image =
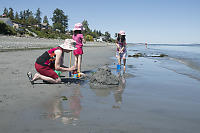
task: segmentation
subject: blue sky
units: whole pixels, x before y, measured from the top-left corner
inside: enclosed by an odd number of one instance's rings
[[[103,32],[108,31],[113,36],[115,35],[113,34],[122,30],[126,31],[127,37],[127,42],[137,42],[160,43],[200,43],[200,4],[200,0],[0,0],[0,14],[2,14],[4,8],[12,7],[15,12],[19,12],[23,10],[29,9],[35,13],[38,7],[42,13],[42,17],[47,14],[49,21],[52,16],[53,12],[56,8],[62,9],[65,14],[69,16],[69,29],[72,29],[75,23],[81,22],[85,19],[87,20],[91,29],[97,29]]]

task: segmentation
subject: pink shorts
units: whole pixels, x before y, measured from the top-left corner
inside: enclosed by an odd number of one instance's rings
[[[48,66],[43,66],[39,64],[35,63],[35,67],[37,71],[38,72],[42,75],[53,78],[53,79],[57,79],[59,77],[55,71],[51,68]]]
[[[73,54],[76,55],[82,55],[83,54],[83,50],[82,47],[76,46],[77,49],[73,51]]]

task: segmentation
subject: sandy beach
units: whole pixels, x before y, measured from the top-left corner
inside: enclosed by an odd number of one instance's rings
[[[34,50],[18,51],[17,49],[28,47],[37,47],[42,48],[49,47],[55,46],[63,42],[63,40],[36,39],[32,38],[27,38],[11,37],[1,36],[1,49],[16,49],[16,51],[6,52],[0,52],[1,57],[0,72],[1,75],[0,80],[0,116],[2,120],[0,122],[0,126],[1,132],[7,133],[16,132],[20,133],[25,132],[43,132],[45,128],[47,132],[56,132],[50,128],[52,128],[51,121],[47,122],[47,123],[40,119],[42,113],[44,113],[43,109],[51,109],[51,102],[60,96],[61,91],[68,89],[73,89],[77,85],[57,84],[52,85],[46,84],[37,84],[32,86],[28,80],[26,74],[29,70],[34,73],[36,72],[34,66],[35,61],[37,57],[43,53],[46,49],[38,50]],[[94,70],[99,67],[110,64],[112,59],[108,58],[114,55],[113,54],[114,50],[112,45],[100,43],[93,44],[89,42],[85,45],[82,66],[82,71],[90,71]],[[65,65],[68,66],[69,60],[69,55],[65,53]],[[64,73],[61,75],[68,75],[68,73]],[[59,129],[60,131],[64,131],[63,129]],[[42,83],[41,81],[37,83]],[[46,126],[48,126],[48,130]]]
[[[0,68],[0,122],[0,128],[2,133],[36,133],[53,133],[57,132],[83,133],[158,133],[195,133],[199,132],[200,112],[199,88],[200,84],[199,80],[190,76],[178,72],[168,68],[177,68],[183,70],[188,66],[168,60],[169,57],[157,58],[152,58],[138,57],[140,58],[127,57],[127,69],[125,73],[116,71],[115,46],[111,44],[105,44],[103,45],[88,43],[84,49],[82,70],[87,72],[94,71],[98,68],[105,65],[109,65],[113,73],[117,75],[122,83],[117,88],[97,89],[90,88],[88,79],[80,83],[64,84],[44,84],[38,81],[33,87],[29,82],[25,72],[30,71],[35,73],[34,64],[36,58],[43,53],[45,49],[39,50],[26,50],[20,51],[0,52],[1,59]],[[141,48],[136,49],[136,46],[128,47],[128,53],[135,52],[140,52]],[[68,64],[69,55],[65,55],[66,66]],[[6,44],[15,44],[10,42],[5,37]],[[21,41],[24,45],[26,40],[22,39]],[[152,49],[143,49],[143,51],[150,51]],[[36,45],[40,43],[36,39],[35,40]],[[45,44],[48,40],[43,41],[38,39]],[[63,73],[63,75],[68,75],[68,73]],[[31,41],[35,41],[32,37]]]

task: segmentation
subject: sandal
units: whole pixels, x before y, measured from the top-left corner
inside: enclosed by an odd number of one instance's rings
[[[33,86],[34,82],[33,80],[32,82],[33,77],[32,79],[32,73],[31,72],[27,72],[27,77],[28,75],[29,80]]]

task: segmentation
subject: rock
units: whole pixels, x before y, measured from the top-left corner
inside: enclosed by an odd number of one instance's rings
[[[117,76],[113,74],[112,73],[110,69],[110,67],[109,69],[106,65],[105,67],[100,68],[96,71],[98,72],[93,73],[90,78],[90,84],[91,88],[105,88],[112,87],[118,85],[119,85],[119,80]]]
[[[160,57],[165,57],[169,55],[164,54],[160,54]]]
[[[128,57],[143,57],[145,56],[141,53],[137,53],[133,55],[128,55]]]
[[[165,57],[169,55],[164,54],[159,54],[157,55],[150,55],[147,57]]]
[[[146,55],[145,53],[143,54],[141,53],[137,53],[133,55],[128,55],[128,57],[165,57],[169,55],[163,54],[156,54]]]

